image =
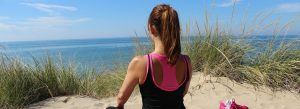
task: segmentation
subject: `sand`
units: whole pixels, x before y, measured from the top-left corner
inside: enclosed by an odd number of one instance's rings
[[[263,87],[259,89],[256,89],[252,86],[248,84],[241,84],[231,81],[226,78],[220,78],[205,76],[205,78],[202,74],[196,73],[198,74],[194,74],[191,82],[190,91],[185,97],[184,102],[187,109],[218,109],[220,101],[229,99],[234,98],[238,104],[247,105],[251,109],[300,109],[300,94],[292,92],[285,91],[281,91],[273,92],[267,88]],[[66,96],[50,98],[46,100],[33,104],[26,108],[35,109],[105,109],[106,106],[115,105],[115,97],[100,99],[96,99],[91,97],[75,95],[73,96]],[[125,105],[125,109],[141,109],[142,104],[140,95],[131,96]]]

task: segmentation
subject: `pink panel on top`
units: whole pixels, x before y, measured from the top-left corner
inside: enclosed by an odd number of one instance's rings
[[[166,91],[173,91],[179,88],[184,82],[181,83],[182,84],[178,84],[176,77],[176,66],[172,66],[168,64],[167,63],[167,57],[165,55],[161,55],[156,53],[151,53],[150,56],[150,66],[152,73],[152,78],[155,85],[159,88]],[[157,59],[160,63],[162,65],[163,73],[163,80],[161,84],[159,86],[155,81],[153,71],[154,71],[152,65],[153,64],[152,61],[153,58]],[[185,79],[184,81],[186,80],[186,73],[187,73],[185,69]],[[182,55],[180,58],[184,58]]]

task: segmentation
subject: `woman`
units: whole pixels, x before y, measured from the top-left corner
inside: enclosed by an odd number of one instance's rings
[[[189,57],[185,55],[181,55],[180,34],[180,28],[179,19],[176,10],[168,5],[163,4],[154,7],[149,17],[148,24],[148,30],[151,38],[154,43],[155,47],[154,51],[148,55],[142,56],[135,56],[129,64],[127,73],[124,81],[117,97],[117,107],[122,109],[130,96],[136,85],[139,84],[140,91],[142,98],[143,105],[143,109],[185,109],[183,102],[183,98],[187,92],[189,85],[191,76],[191,72],[190,61]]]

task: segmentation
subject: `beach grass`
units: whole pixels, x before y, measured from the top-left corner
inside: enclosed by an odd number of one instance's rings
[[[280,90],[287,90],[300,92],[300,75],[299,71],[300,65],[300,60],[299,49],[300,45],[299,41],[285,41],[286,34],[294,21],[293,19],[282,26],[278,26],[277,22],[273,22],[269,20],[270,14],[260,15],[252,20],[255,22],[248,26],[241,22],[240,30],[243,30],[238,35],[231,33],[232,28],[237,28],[233,25],[231,26],[233,19],[228,24],[229,30],[219,25],[218,18],[214,24],[210,24],[208,12],[205,12],[203,24],[205,26],[201,26],[195,21],[195,26],[196,34],[192,36],[187,33],[183,38],[185,42],[183,48],[185,53],[189,55],[191,59],[194,72],[199,71],[206,75],[220,77],[226,77],[241,83],[249,83],[258,87],[263,86],[267,86],[275,91]],[[252,45],[255,43],[246,40],[247,38],[256,36],[251,33],[263,32],[262,29],[269,29],[272,28],[273,34],[266,37],[269,39],[259,45]],[[186,32],[190,32],[190,25],[187,25]],[[202,31],[199,27],[203,27]],[[233,7],[233,13],[235,8]]]
[[[22,108],[27,105],[52,97],[68,95],[87,95],[92,97],[99,98],[107,97],[116,95],[121,84],[124,78],[126,70],[126,66],[117,66],[112,70],[103,70],[99,71],[87,69],[88,70],[82,70],[85,72],[78,72],[75,66],[71,64],[53,61],[54,59],[49,56],[45,56],[46,58],[41,59],[37,59],[33,58],[35,64],[31,65],[23,63],[20,59],[10,57],[9,58],[3,54],[1,58],[0,69],[0,108]]]
[[[125,76],[126,72],[126,67],[122,65],[123,66],[115,66],[117,67],[112,69],[114,70],[108,70],[100,72],[94,71],[96,70],[89,71],[80,76],[81,80],[80,89],[80,94],[82,95],[86,95],[98,98],[108,97],[117,95],[119,88],[120,88]]]

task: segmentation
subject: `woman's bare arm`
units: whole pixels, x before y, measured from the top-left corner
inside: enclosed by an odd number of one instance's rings
[[[124,107],[124,105],[130,96],[133,91],[135,87],[139,82],[139,75],[143,70],[142,71],[144,63],[145,64],[142,56],[135,56],[131,61],[128,66],[127,74],[126,75],[122,85],[119,91],[117,98],[117,107],[122,108]]]

